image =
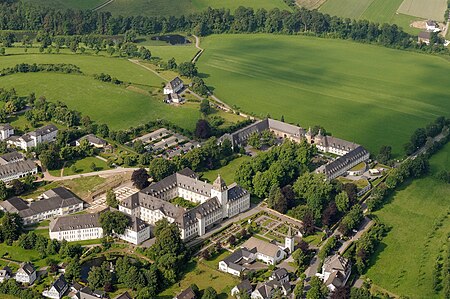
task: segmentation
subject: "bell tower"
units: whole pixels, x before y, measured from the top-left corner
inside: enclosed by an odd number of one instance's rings
[[[285,238],[285,248],[289,250],[290,254],[292,254],[293,253],[295,249],[295,245],[294,236],[292,233],[292,229],[290,225],[289,228],[289,229],[287,234]]]
[[[215,181],[214,180],[213,186],[211,192],[211,197],[212,197],[216,196],[220,202],[222,207],[223,213],[223,218],[228,217],[227,202],[228,204],[228,190],[227,186],[225,182],[219,174]]]

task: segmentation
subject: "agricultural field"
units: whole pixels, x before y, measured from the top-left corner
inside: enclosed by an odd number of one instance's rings
[[[251,7],[255,9],[262,8],[269,10],[273,8],[277,8],[291,10],[282,0],[114,0],[109,4],[101,8],[100,11],[108,11],[116,15],[122,15],[129,16],[133,15],[156,16],[173,16],[186,15],[207,9],[208,7],[229,9],[233,12],[238,6]],[[70,0],[66,1],[60,0],[44,0],[39,3],[45,6],[54,7],[60,9],[65,9],[69,8],[76,9],[93,9],[102,4],[108,2],[105,0]],[[25,0],[23,1],[33,3],[33,0]]]
[[[404,295],[410,298],[443,298],[442,290],[436,294],[433,290],[432,276],[436,259],[450,233],[450,185],[436,180],[433,176],[440,169],[450,170],[450,143],[430,160],[432,168],[430,175],[424,178],[415,180],[411,183],[407,184],[391,198],[390,203],[386,204],[381,210],[375,213],[379,220],[391,228],[387,235],[382,241],[373,258],[372,264],[365,276],[371,279],[376,286],[383,288],[398,295]]]
[[[132,63],[124,59],[99,56],[67,54],[17,54],[3,57],[0,63],[0,68],[11,67],[20,63],[39,63],[46,64],[69,63],[79,66],[84,75],[51,73],[32,73],[11,75],[0,78],[0,86],[7,88],[15,87],[19,94],[27,94],[34,91],[38,96],[44,96],[51,100],[60,100],[64,102],[71,108],[90,116],[95,121],[108,124],[112,129],[124,129],[160,118],[164,118],[193,131],[196,122],[200,115],[197,103],[188,103],[179,107],[175,107],[163,104],[161,94],[153,95],[161,86],[162,79],[143,67]],[[95,80],[92,76],[101,72],[106,73],[121,80],[133,84],[127,88]]]
[[[205,74],[205,82],[214,87],[215,95],[220,99],[247,112],[252,112],[261,117],[269,116],[280,119],[284,115],[286,122],[297,123],[304,127],[320,124],[335,136],[360,143],[376,154],[382,144],[391,144],[395,155],[403,155],[403,146],[417,127],[423,126],[440,115],[449,115],[448,94],[450,61],[434,56],[395,50],[372,45],[361,44],[348,41],[324,39],[301,36],[286,36],[258,34],[254,35],[213,35],[203,40],[202,47],[206,49],[198,63],[200,71]],[[430,75],[434,80],[427,80]]]
[[[435,0],[434,2],[425,0],[365,0],[361,1],[357,0],[328,0],[318,9],[322,12],[343,17],[358,19],[366,19],[374,22],[383,23],[394,23],[403,28],[403,30],[411,34],[417,34],[421,30],[416,28],[411,27],[412,22],[428,19],[442,20],[446,5],[446,0]],[[300,0],[303,1],[311,1],[309,0]]]
[[[416,16],[418,17],[431,19],[439,21],[444,21],[444,13],[447,8],[447,0],[432,0],[434,1],[426,0],[403,0],[403,1],[398,10],[401,13],[408,15]]]

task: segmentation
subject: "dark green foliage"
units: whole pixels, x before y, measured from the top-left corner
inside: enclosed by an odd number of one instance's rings
[[[197,68],[194,63],[190,62],[184,62],[179,65],[178,66],[178,73],[179,71],[180,75],[185,76],[191,78],[198,75],[198,71]]]
[[[130,224],[130,218],[126,215],[121,212],[117,211],[106,211],[100,214],[100,223],[102,227],[104,235],[111,235],[114,233],[119,234],[123,234],[125,230]]]
[[[277,186],[279,185],[273,185],[270,190],[268,200],[268,207],[277,211],[281,213],[285,213],[287,210],[287,201],[285,197],[281,191],[280,187]]]
[[[9,245],[11,245],[13,241],[17,240],[22,232],[23,228],[23,223],[22,219],[18,214],[6,212],[0,219],[0,233],[1,241],[5,242]]]
[[[150,184],[148,180],[149,180],[150,177],[146,170],[143,168],[141,168],[134,171],[133,171],[131,179],[133,183],[133,185],[137,187],[138,189],[142,189],[146,187]],[[154,161],[153,159],[152,163]]]
[[[64,274],[67,281],[75,281],[81,278],[81,267],[80,263],[78,259],[71,259],[67,265]]]
[[[8,75],[19,73],[25,73],[48,72],[52,72],[69,74],[74,73],[80,74],[82,73],[79,67],[75,65],[71,64],[38,64],[34,63],[34,64],[21,63],[13,67],[3,68],[5,69],[0,70],[0,74],[3,76]]]
[[[209,100],[205,99],[203,99],[200,104],[200,109],[199,107],[200,112],[204,115],[207,115],[211,113],[212,111]]]
[[[212,136],[212,129],[210,125],[207,120],[203,119],[199,119],[196,125],[195,133],[194,134],[197,138],[202,139],[206,139]]]
[[[360,205],[357,205],[353,206],[349,213],[345,216],[344,217],[339,225],[339,231],[343,234],[347,236],[351,234],[352,230],[357,228],[364,216]]]
[[[391,146],[383,145],[380,149],[379,153],[377,156],[378,163],[379,162],[385,164],[389,162],[391,160],[392,156],[392,148]]]
[[[96,289],[100,289],[112,283],[112,275],[110,271],[109,270],[109,263],[105,261],[100,267],[95,266],[91,268],[87,279],[90,287],[95,290]]]
[[[217,299],[217,293],[214,288],[210,287],[208,287],[204,290],[202,298],[200,299]]]
[[[110,188],[107,192],[106,197],[106,201],[107,205],[113,208],[118,208],[118,205],[119,203],[113,190],[111,189]]]
[[[174,173],[177,169],[175,163],[170,160],[169,160],[162,158],[155,158],[150,162],[149,169],[149,173],[155,182],[159,181],[168,176]]]

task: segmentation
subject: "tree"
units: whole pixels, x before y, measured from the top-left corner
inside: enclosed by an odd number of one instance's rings
[[[4,47],[1,47],[0,50],[0,55],[2,55],[2,56],[6,54],[6,51]]]
[[[155,158],[150,162],[149,167],[149,173],[151,177],[152,177],[154,181],[159,181],[168,176],[176,172],[176,166],[174,162],[173,161],[162,158]]]
[[[247,143],[251,146],[256,149],[260,149],[262,146],[261,136],[259,132],[255,132],[251,133],[248,139]]]
[[[137,153],[142,154],[146,151],[145,149],[144,142],[143,144],[142,140],[138,140],[134,142],[133,143],[133,148]]]
[[[199,109],[202,114],[206,116],[207,115],[211,113],[211,108],[209,100],[205,99],[203,99],[200,104],[200,108]]]
[[[106,211],[100,214],[100,223],[102,227],[103,231],[105,235],[111,235],[114,233],[118,234],[122,234],[124,233],[126,228],[130,225],[130,218],[126,215],[121,212],[117,211]]]
[[[191,78],[195,76],[197,76],[198,72],[197,68],[195,64],[191,62],[183,62],[178,66],[178,70],[181,76],[183,76]]]
[[[167,69],[172,70],[178,69],[176,68],[178,67],[175,59],[175,58],[172,57],[172,58],[168,60],[167,65]]]
[[[270,190],[268,200],[268,207],[277,211],[281,213],[285,213],[287,210],[287,201],[281,190],[278,185],[273,185]]]
[[[305,281],[301,280],[297,282],[295,287],[294,290],[294,298],[297,299],[301,299],[303,298],[304,286],[304,282]]]
[[[335,200],[336,205],[338,210],[343,213],[347,212],[349,208],[349,199],[347,193],[344,191],[343,191],[336,195]]]
[[[309,299],[324,299],[328,296],[328,291],[327,287],[323,284],[319,277],[315,276],[313,276],[310,281],[310,288],[307,293],[306,298]]]
[[[67,280],[68,281],[75,281],[81,278],[81,265],[79,260],[75,258],[74,258],[70,260],[66,267],[65,272],[65,277]]]
[[[392,147],[387,145],[382,145],[384,146],[381,146],[379,153],[377,156],[377,160],[381,163],[385,164],[392,159]]]
[[[12,242],[18,239],[23,229],[23,223],[22,219],[19,215],[15,213],[12,213],[6,212],[0,220],[0,227],[1,235],[8,245],[12,245]]]
[[[217,299],[217,293],[214,288],[210,287],[208,287],[204,290],[203,297],[202,295],[201,299]]]
[[[150,184],[148,180],[150,177],[146,170],[143,168],[141,168],[134,171],[133,172],[131,178],[131,182],[132,180],[134,187],[135,185],[138,189],[142,189],[146,187]]]
[[[106,201],[107,205],[113,208],[118,208],[118,205],[119,203],[113,190],[111,189],[110,188],[107,192],[106,197]]]
[[[92,171],[96,171],[97,168],[95,163],[93,162],[90,164],[90,168]]]
[[[203,119],[199,119],[197,122],[196,126],[195,133],[194,133],[197,138],[204,139],[209,138],[211,135],[211,129],[210,125],[207,120]]]
[[[95,266],[91,268],[91,269],[88,275],[88,279],[89,286],[93,289],[97,289],[105,287],[107,284],[112,282],[112,277],[111,273],[108,268],[109,266],[108,262],[104,261],[100,267]]]
[[[2,181],[0,181],[0,200],[5,200],[8,196],[8,190],[4,182]]]
[[[25,184],[21,181],[17,179],[15,179],[10,183],[11,185],[15,195],[19,195],[25,191]]]

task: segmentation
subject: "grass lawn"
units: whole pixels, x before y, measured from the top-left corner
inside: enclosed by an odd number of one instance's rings
[[[229,294],[232,288],[239,283],[239,279],[232,276],[232,275],[221,272],[215,268],[210,267],[202,262],[191,262],[187,265],[188,271],[180,282],[167,289],[158,295],[157,299],[172,299],[176,295],[194,283],[202,290],[208,287],[213,287],[217,291],[219,299],[232,298]]]
[[[430,175],[424,178],[416,180],[405,186],[392,197],[392,201],[375,214],[381,221],[392,228],[388,234],[383,240],[372,259],[373,264],[366,274],[376,285],[398,295],[405,295],[411,298],[443,298],[443,292],[433,293],[432,275],[436,258],[450,232],[450,220],[448,216],[450,204],[450,186],[434,179],[433,174],[440,169],[450,169],[450,144],[449,144],[431,159],[432,171]],[[439,219],[443,219],[441,228],[433,229]]]
[[[301,36],[288,36],[260,34],[247,35],[217,35],[204,38],[201,46],[206,49],[198,63],[199,69],[205,76],[206,83],[214,87],[216,96],[229,104],[239,107],[244,111],[255,113],[258,117],[264,117],[268,114],[279,120],[283,114],[287,122],[298,123],[305,128],[319,124],[323,126],[335,136],[364,145],[372,152],[377,152],[382,144],[390,144],[395,155],[403,154],[402,147],[417,127],[422,127],[440,115],[450,115],[450,109],[448,92],[450,61],[439,57],[390,49],[372,45],[361,44],[348,41]],[[427,80],[427,76],[432,76],[435,80]]]
[[[248,156],[243,156],[233,160],[228,164],[225,166],[215,170],[211,170],[202,174],[202,178],[212,182],[216,179],[219,174],[221,175],[221,176],[228,185],[234,182],[235,182],[235,173],[241,164],[245,161],[249,160],[251,158]]]
[[[0,243],[0,256],[14,261],[21,262],[27,262],[27,261],[31,262],[38,268],[42,267],[46,265],[45,259],[41,259],[37,250],[26,250],[22,248],[15,243],[11,246],[6,245],[6,243]],[[49,256],[56,259],[57,259],[57,256]]]
[[[173,122],[187,129],[193,130],[200,115],[197,105],[184,105],[176,107],[164,104],[160,98],[150,95],[147,88],[144,94],[126,89],[120,86],[101,82],[90,77],[79,75],[72,75],[52,73],[29,73],[25,74],[17,74],[0,78],[0,85],[5,88],[15,88],[19,94],[28,94],[34,91],[37,96],[44,96],[53,101],[60,100],[64,102],[71,108],[79,111],[83,114],[100,123],[106,123],[113,130],[124,129],[150,121],[162,118]],[[150,72],[147,72],[151,78]]]
[[[63,175],[66,176],[83,173],[92,172],[91,165],[93,163],[94,163],[96,167],[95,171],[98,171],[105,170],[109,169],[106,162],[102,160],[95,157],[87,157],[80,160],[78,160],[74,162],[69,162],[65,164]],[[76,169],[75,173],[72,169],[72,165],[75,165]]]
[[[24,0],[25,3],[41,4],[47,6],[58,9],[64,9],[68,8],[77,9],[92,9],[105,2],[105,0],[49,0],[41,1],[37,2],[32,0]]]

